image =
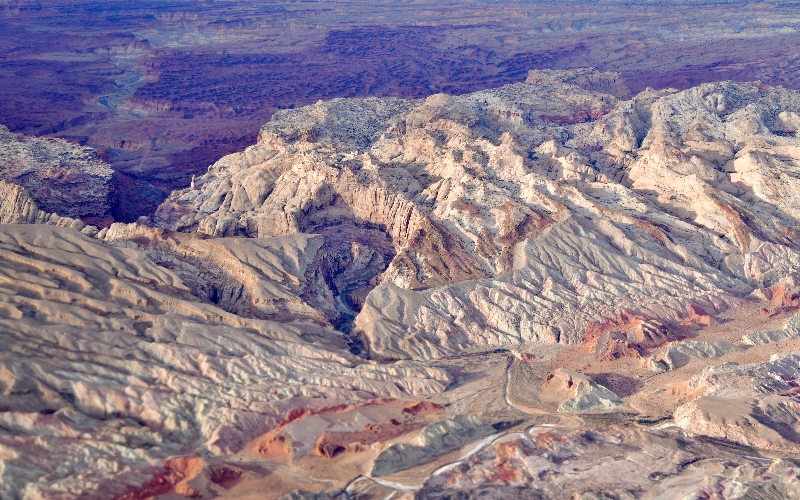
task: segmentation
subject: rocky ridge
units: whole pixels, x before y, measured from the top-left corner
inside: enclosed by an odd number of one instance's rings
[[[26,189],[18,185],[4,181],[0,181],[0,219],[0,224],[42,224],[73,228],[89,235],[95,235],[100,231],[94,226],[87,225],[81,220],[61,216],[56,213],[47,212],[39,208],[37,203]]]
[[[107,225],[112,221],[110,209],[113,170],[92,148],[79,146],[61,139],[39,138],[12,133],[4,126],[0,124],[0,179],[23,187],[30,192],[42,210],[96,225]]]
[[[742,365],[730,363],[709,367],[690,381],[688,390],[702,392],[702,396],[678,408],[675,414],[675,422],[688,432],[714,437],[757,448],[795,451],[800,448],[800,437],[797,422],[800,417],[800,406],[796,398],[798,391],[798,354],[774,354],[768,362]]]
[[[617,408],[622,403],[617,395],[605,387],[595,382],[585,375],[561,368],[559,368],[547,376],[543,385],[543,393],[553,393],[550,399],[556,399],[559,403],[556,411],[567,413],[592,412],[600,412]]]
[[[312,325],[243,318],[198,300],[175,273],[152,262],[141,250],[114,247],[65,227],[0,224],[0,336],[6,349],[0,356],[0,496],[7,498],[73,498],[101,491],[104,499],[127,494],[176,464],[161,461],[200,452],[210,456],[234,454],[279,423],[290,410],[365,403],[382,398],[409,398],[442,391],[452,379],[444,371],[416,364],[390,366],[365,363],[348,354],[338,335]],[[287,262],[307,241],[290,236],[284,242],[273,242],[273,252]]]
[[[216,163],[187,190],[174,192],[154,217],[160,226],[212,235],[261,237],[302,232],[329,234],[329,238],[351,239],[354,233],[370,236],[364,245],[385,256],[386,267],[355,318],[355,327],[373,357],[424,359],[451,356],[469,348],[529,341],[579,343],[588,325],[628,313],[666,325],[678,325],[697,308],[715,315],[739,304],[754,291],[771,286],[792,273],[800,262],[796,236],[798,139],[794,137],[800,104],[796,91],[730,82],[707,84],[681,92],[648,90],[626,101],[617,75],[585,71],[532,71],[527,82],[461,96],[434,95],[425,100],[376,99],[336,100],[278,113],[261,131],[259,143]]]

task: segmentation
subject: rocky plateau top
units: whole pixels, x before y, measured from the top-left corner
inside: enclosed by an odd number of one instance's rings
[[[110,208],[112,169],[92,148],[79,146],[61,139],[41,138],[12,133],[4,126],[0,125],[0,180],[7,181],[26,188],[42,209],[66,217],[80,219],[96,224],[108,224],[112,221]]]

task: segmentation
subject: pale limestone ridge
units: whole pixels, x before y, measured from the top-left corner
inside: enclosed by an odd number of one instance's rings
[[[0,179],[19,185],[27,189],[43,210],[60,214],[65,217],[91,219],[98,222],[110,217],[111,182],[113,171],[109,165],[101,159],[95,150],[59,139],[26,136],[10,132],[7,127],[0,125]]]
[[[558,368],[547,377],[542,387],[543,392],[547,398],[558,401],[557,411],[566,413],[599,412],[617,409],[622,403],[619,397],[607,388],[595,382],[586,375],[562,368]]]
[[[800,313],[796,313],[788,319],[785,327],[779,330],[773,330],[759,331],[744,335],[741,341],[747,345],[763,345],[777,340],[795,338],[800,336]]]
[[[436,422],[425,427],[418,437],[416,444],[396,443],[389,446],[376,457],[370,475],[374,477],[386,476],[430,460],[435,457],[495,433],[494,428],[476,417],[468,415],[457,415],[452,419]]]
[[[713,359],[718,358],[741,348],[731,342],[705,341],[685,341],[680,343],[672,344],[649,357],[645,361],[646,366],[656,372],[674,370],[687,364],[692,358],[697,359]]]
[[[800,212],[800,140],[796,138],[792,117],[800,113],[798,92],[755,84],[726,82],[702,85],[682,92],[648,90],[628,100],[618,75],[583,70],[531,72],[527,82],[461,96],[435,95],[425,100],[339,99],[281,113],[263,127],[258,144],[219,161],[188,190],[175,192],[160,208],[155,221],[178,230],[220,235],[269,236],[299,232],[328,234],[344,239],[363,233],[362,245],[384,255],[385,268],[357,312],[355,328],[373,356],[388,358],[434,358],[454,355],[467,348],[533,341],[575,343],[583,336],[587,324],[629,312],[669,325],[695,305],[715,314],[738,304],[755,289],[767,287],[800,268],[796,225]]]
[[[295,234],[269,238],[222,238],[204,239],[135,224],[115,223],[102,234],[103,241],[111,246],[141,249],[155,262],[174,271],[199,299],[215,304],[225,310],[240,316],[291,322],[309,321],[317,324],[330,326],[325,316],[303,300],[302,296],[316,284],[307,280],[308,268],[315,260],[325,240],[322,236]],[[340,333],[331,328],[329,334],[336,336]]]
[[[728,363],[706,368],[702,374],[695,377],[689,382],[689,391],[704,395],[677,408],[674,416],[676,424],[688,432],[723,439],[751,447],[795,452],[800,450],[800,405],[796,398],[800,376],[800,354],[774,354],[768,362],[743,365]]]

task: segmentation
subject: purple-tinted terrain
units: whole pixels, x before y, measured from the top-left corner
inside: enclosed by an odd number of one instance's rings
[[[791,2],[387,0],[381,1],[0,1],[0,500],[667,500],[800,499],[800,7]]]
[[[800,87],[799,14],[793,2],[595,2],[441,1],[213,2],[190,0],[177,2],[3,1],[0,18],[0,122],[17,132],[60,137],[104,151],[116,172],[113,210],[116,220],[131,220],[151,212],[170,190],[185,185],[217,158],[254,142],[259,127],[277,111],[338,97],[377,96],[421,97],[439,92],[458,94],[520,81],[529,69],[590,67],[621,72],[634,93],[648,86],[685,88],[703,82],[730,79]]]

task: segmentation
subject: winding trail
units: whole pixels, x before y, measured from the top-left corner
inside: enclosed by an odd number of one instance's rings
[[[491,435],[485,438],[454,461],[446,464],[436,469],[423,479],[420,484],[411,486],[362,475],[358,476],[349,482],[343,490],[344,495],[348,500],[352,499],[352,489],[354,485],[362,481],[370,481],[376,484],[395,490],[390,496],[397,492],[415,492],[422,488],[426,481],[457,466],[501,439],[523,436],[530,438],[534,437],[537,433],[558,428],[578,428],[583,425],[583,421],[577,416],[553,413],[537,408],[529,407],[515,403],[509,398],[510,373],[518,358],[513,354],[508,356],[507,365],[505,371],[504,394],[504,401],[510,407],[524,413],[532,415],[542,415],[556,418],[559,423],[555,424],[541,424],[532,426],[523,431],[503,432]]]
[[[362,481],[369,481],[393,490],[384,500],[389,500],[399,493],[415,492],[421,489],[429,479],[450,470],[499,441],[524,436],[532,439],[539,433],[554,429],[577,429],[584,424],[582,419],[574,415],[568,415],[548,412],[539,408],[530,407],[516,403],[509,397],[509,391],[511,380],[511,371],[519,358],[510,353],[505,371],[504,400],[508,406],[520,412],[532,415],[540,415],[555,418],[557,423],[547,423],[531,426],[522,431],[502,432],[488,436],[469,449],[457,459],[439,467],[433,471],[417,485],[406,485],[377,478],[361,475],[350,481],[343,491],[346,498],[352,500],[352,486]],[[646,432],[661,431],[673,428],[682,429],[674,423],[669,423],[643,428]],[[742,457],[750,461],[763,463],[774,462],[774,458],[741,454]]]

